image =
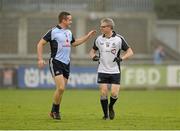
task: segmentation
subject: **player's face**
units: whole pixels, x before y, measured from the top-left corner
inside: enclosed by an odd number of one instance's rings
[[[111,32],[112,28],[111,30],[111,26],[106,23],[101,23],[100,28],[102,34],[106,34],[110,32]]]
[[[68,15],[66,19],[65,18],[64,22],[66,26],[66,27],[70,27],[72,23],[72,16],[70,15]]]

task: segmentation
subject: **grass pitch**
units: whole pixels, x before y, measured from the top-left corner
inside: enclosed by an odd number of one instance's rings
[[[48,113],[51,109],[53,90],[0,90],[0,129],[10,129],[10,130],[14,129],[19,130],[23,129],[28,130],[50,130],[63,130],[67,129],[72,130],[115,130],[119,130],[121,129],[126,130],[137,129],[135,130],[145,129],[143,130],[150,129],[176,129],[176,130],[180,129],[180,91],[171,91],[167,90],[161,91],[121,91],[117,102],[115,106],[116,116],[114,120],[102,120],[103,115],[101,109],[99,98],[99,90],[66,90],[63,97],[61,110],[62,114],[62,121],[54,120],[48,117]]]

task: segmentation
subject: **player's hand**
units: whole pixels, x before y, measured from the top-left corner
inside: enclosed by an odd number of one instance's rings
[[[115,57],[113,61],[113,62],[117,62],[118,63],[122,62],[122,58],[118,57]]]
[[[92,59],[94,61],[99,61],[99,56],[95,55]]]
[[[88,34],[88,38],[90,38],[94,36],[95,36],[96,32],[96,30],[91,30]]]
[[[39,68],[43,68],[46,64],[47,63],[43,60],[38,60],[38,66]]]

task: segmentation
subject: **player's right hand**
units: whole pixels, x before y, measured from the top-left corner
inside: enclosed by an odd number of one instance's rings
[[[94,36],[95,36],[97,31],[95,30],[91,30],[88,34],[88,38],[90,38]]]
[[[92,59],[94,61],[99,61],[99,56],[95,55]]]
[[[113,61],[113,62],[117,62],[118,63],[122,62],[122,58],[118,57],[115,57]]]
[[[46,64],[47,63],[43,60],[38,60],[38,66],[39,68],[43,68]]]

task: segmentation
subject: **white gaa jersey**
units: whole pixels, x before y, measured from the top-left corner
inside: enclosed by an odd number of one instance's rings
[[[119,57],[120,55],[121,50],[122,50],[126,51],[129,47],[127,43],[123,37],[121,35],[117,34],[113,31],[113,35],[109,38],[107,38],[103,35],[98,36],[94,43],[93,49],[99,51],[100,61],[99,59],[98,73],[102,73],[113,74],[120,73],[119,67],[117,63],[112,61],[116,58],[114,57]]]

